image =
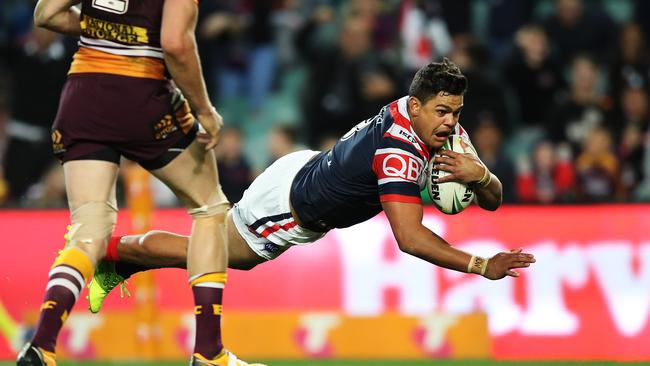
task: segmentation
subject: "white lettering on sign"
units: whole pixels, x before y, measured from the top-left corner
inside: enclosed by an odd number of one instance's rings
[[[304,347],[306,351],[312,354],[323,352],[323,351],[327,345],[330,331],[338,326],[341,322],[341,316],[336,313],[308,313],[301,316],[299,321],[301,326],[305,331]]]
[[[81,314],[71,314],[66,323],[66,328],[70,330],[70,335],[67,341],[66,345],[70,352],[74,354],[80,354],[86,351],[90,344],[90,333],[101,326],[103,322],[103,316]]]
[[[438,293],[436,277],[438,268],[415,257],[401,253],[393,260],[388,261],[383,257],[384,245],[397,245],[391,231],[386,229],[386,222],[382,219],[372,219],[363,224],[364,231],[357,227],[333,231],[338,238],[343,265],[343,306],[346,313],[351,315],[368,316],[381,314],[386,310],[383,299],[384,291],[389,288],[396,288],[400,295],[399,310],[404,314],[410,315],[427,313],[435,310],[436,298]],[[444,223],[438,219],[429,216],[424,224],[440,235],[444,235]]]
[[[520,329],[522,333],[532,335],[571,335],[580,327],[578,316],[567,308],[564,299],[564,286],[567,285],[574,289],[582,287],[587,281],[588,270],[586,261],[578,245],[568,245],[561,249],[552,241],[532,245],[525,250],[535,254],[536,262],[530,269],[522,270],[526,272],[526,294],[528,306],[526,312],[521,320]]]
[[[535,254],[537,262],[529,268],[517,270],[522,273],[521,278],[507,278],[497,281],[490,281],[480,277],[443,269],[401,252],[390,258],[385,257],[385,245],[396,245],[389,225],[382,216],[353,228],[336,231],[343,265],[343,295],[344,311],[351,315],[379,315],[387,310],[383,295],[387,288],[396,289],[399,294],[399,310],[406,315],[421,315],[440,310],[453,313],[465,313],[480,310],[487,312],[491,335],[500,335],[513,331],[532,336],[566,336],[574,334],[581,329],[581,316],[566,303],[566,294],[595,284],[602,294],[602,302],[595,306],[602,306],[608,310],[610,317],[601,321],[611,323],[622,336],[634,337],[647,328],[650,317],[650,241],[639,245],[627,240],[580,243],[576,242],[561,243],[551,240],[535,243],[505,243],[492,239],[479,239],[453,244],[460,249],[479,255],[488,256],[524,245],[525,251]],[[445,223],[435,216],[427,215],[428,226],[444,238]],[[515,284],[523,289],[523,299],[515,293]],[[441,290],[440,279],[444,279],[447,285]]]
[[[650,310],[650,242],[644,242],[639,248],[639,271],[635,273],[632,261],[634,254],[629,242],[623,241],[615,242],[607,242],[591,243],[587,250],[587,255],[592,265],[592,269],[600,286],[616,327],[622,335],[631,337],[635,336],[645,328]]]
[[[488,315],[488,325],[492,334],[499,335],[516,329],[522,315],[523,309],[514,299],[514,284],[512,278],[499,281],[490,281],[480,276],[470,275],[455,271],[443,270],[443,275],[450,280],[455,280],[442,297],[440,309],[452,313],[468,313],[478,310],[484,310]],[[492,240],[478,240],[461,244],[458,248],[471,253],[487,257],[496,253],[507,249],[501,244]]]
[[[436,313],[432,314],[426,315],[419,319],[418,323],[425,331],[425,335],[423,341],[423,348],[427,351],[432,353],[434,352],[438,352],[445,342],[449,328],[453,327],[458,321],[458,316],[453,314],[445,313]]]

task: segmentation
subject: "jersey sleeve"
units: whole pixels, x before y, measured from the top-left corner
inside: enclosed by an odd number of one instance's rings
[[[423,158],[407,144],[390,139],[384,139],[382,146],[376,150],[373,158],[372,167],[377,179],[380,201],[383,202],[394,202],[417,203],[421,204],[420,187],[419,183],[424,172],[425,163]]]

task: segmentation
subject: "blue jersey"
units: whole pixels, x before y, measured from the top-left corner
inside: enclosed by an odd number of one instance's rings
[[[292,206],[304,227],[316,231],[326,231],[330,229],[347,227],[367,220],[382,211],[381,203],[391,201],[421,204],[420,191],[424,187],[426,175],[424,171],[430,158],[430,152],[412,128],[407,112],[406,96],[382,108],[378,115],[360,123],[341,138],[330,151],[320,153],[306,164],[297,174],[292,183],[290,199]]]

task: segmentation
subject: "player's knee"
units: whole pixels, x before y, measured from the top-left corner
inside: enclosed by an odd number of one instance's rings
[[[82,205],[75,209],[71,213],[71,220],[72,224],[69,229],[67,237],[71,245],[76,247],[85,252],[92,260],[97,260],[103,257],[106,249],[107,242],[111,235],[115,226],[117,218],[117,208],[111,203],[106,201],[89,202]]]
[[[222,190],[220,185],[218,185],[207,200],[203,202],[194,202],[194,208],[188,209],[188,213],[192,216],[194,220],[200,220],[209,219],[209,221],[219,221],[219,223],[224,223],[227,211],[230,207],[229,202]]]

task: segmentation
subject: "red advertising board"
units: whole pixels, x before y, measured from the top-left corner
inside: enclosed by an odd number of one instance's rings
[[[231,271],[225,297],[224,311],[294,312],[333,311],[350,316],[376,316],[397,313],[410,316],[439,312],[457,313],[486,312],[492,341],[492,354],[498,359],[587,359],[650,360],[650,205],[604,205],[576,207],[503,207],[493,214],[473,207],[458,215],[448,217],[432,209],[426,211],[424,224],[456,246],[486,256],[519,246],[536,255],[537,264],[522,272],[521,277],[494,281],[442,269],[399,252],[385,218],[381,215],[365,223],[343,230],[334,230],[318,243],[294,248],[273,262],[261,265],[249,272]],[[62,244],[67,220],[66,211],[0,211],[0,230],[3,244],[0,259],[0,299],[10,318],[0,321],[0,327],[12,319],[19,324],[34,315],[40,303],[49,265]],[[157,272],[159,309],[166,311],[191,309],[191,298],[184,272],[180,270],[165,270]],[[160,210],[155,213],[152,227],[183,233],[189,232],[190,222],[184,210]],[[119,311],[130,309],[132,302],[112,295],[104,309]],[[6,338],[0,345],[0,358],[13,357]],[[128,215],[122,214],[117,232],[128,233]],[[74,312],[85,312],[83,300]]]

